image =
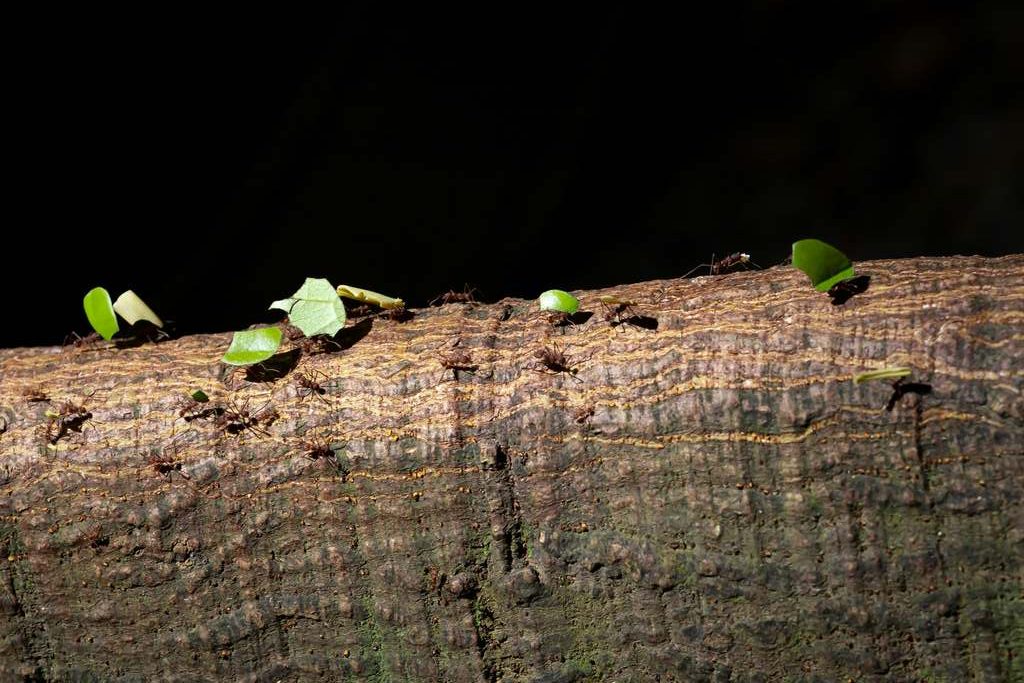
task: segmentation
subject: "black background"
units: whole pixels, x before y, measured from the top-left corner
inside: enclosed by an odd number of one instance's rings
[[[99,284],[115,295],[131,287],[183,333],[230,330],[277,318],[265,307],[295,291],[307,275],[373,289],[421,306],[443,290],[474,284],[487,300],[677,276],[716,253],[747,251],[763,266],[783,261],[793,240],[813,235],[836,245],[856,260],[959,253],[995,255],[1024,251],[1021,160],[1024,156],[1024,17],[1019,2],[939,3],[889,2],[832,4],[776,0],[691,9],[670,15],[637,9],[527,9],[517,5],[470,11],[351,3],[333,14],[264,12],[135,14],[59,13],[10,23],[7,31],[19,41],[7,90],[10,205],[2,249],[7,309],[0,346],[59,344],[69,331],[88,332],[80,297]]]

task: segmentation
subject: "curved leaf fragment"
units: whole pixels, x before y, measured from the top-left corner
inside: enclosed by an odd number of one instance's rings
[[[344,327],[347,318],[344,305],[335,289],[325,278],[307,278],[302,286],[292,297],[273,302],[269,308],[283,310],[288,313],[290,323],[301,330],[306,337],[323,334],[332,336]]]
[[[875,380],[897,379],[903,377],[909,376],[912,372],[910,368],[902,367],[887,367],[858,374],[853,377],[853,383],[858,384],[866,381]]]
[[[339,285],[336,290],[339,296],[376,305],[383,309],[389,309],[404,308],[405,304],[404,300],[397,298],[387,296],[376,292],[352,286],[344,285]]]
[[[598,297],[599,302],[609,305],[632,306],[639,305],[635,301],[623,299],[613,295],[602,295]]]
[[[806,239],[795,242],[792,246],[792,265],[807,274],[816,290],[823,292],[827,291],[837,283],[853,277],[855,273],[852,263],[848,257],[836,248],[826,243],[816,239]]]
[[[120,330],[111,302],[109,294],[103,287],[95,287],[86,294],[83,300],[84,309],[91,326],[104,340],[109,340]]]
[[[235,332],[228,350],[221,359],[224,364],[239,366],[250,365],[264,361],[273,356],[280,346],[282,338],[282,331],[276,327],[267,327],[258,329]]]
[[[127,290],[121,294],[113,304],[113,310],[130,324],[134,325],[141,320],[146,320],[159,328],[163,328],[163,321],[149,308],[147,304],[131,290]]]
[[[553,311],[571,315],[577,312],[579,308],[579,303],[577,299],[569,293],[562,290],[552,289],[542,293],[538,298],[540,310],[545,311]]]

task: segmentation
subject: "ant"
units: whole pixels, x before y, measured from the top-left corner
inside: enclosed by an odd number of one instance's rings
[[[576,368],[572,367],[568,358],[559,346],[554,345],[550,347],[545,347],[534,352],[533,356],[539,359],[545,370],[533,368],[539,372],[547,372],[551,374],[565,373],[578,381],[583,382],[575,375],[578,371]]]
[[[347,472],[338,461],[337,455],[332,447],[330,439],[323,436],[316,436],[311,439],[302,441],[302,444],[305,451],[305,457],[314,462],[328,462],[343,476],[347,475]]]
[[[441,306],[456,303],[467,303],[472,304],[477,302],[473,294],[477,292],[476,288],[470,288],[467,283],[462,292],[457,292],[450,290],[436,297],[428,303],[429,306]]]
[[[573,418],[577,424],[583,424],[588,421],[595,413],[595,408],[592,406],[578,408],[574,413]]]
[[[304,338],[297,342],[297,345],[304,355],[315,355],[329,353],[342,349],[341,345],[336,342],[327,335],[323,334]]]
[[[132,330],[136,339],[140,342],[157,343],[171,338],[171,334],[162,328],[145,319],[136,321],[132,326]]]
[[[894,408],[897,402],[906,394],[911,393],[921,396],[932,393],[932,386],[926,383],[912,382],[907,382],[901,377],[892,383],[893,392],[886,406],[886,410],[891,412]]]
[[[301,339],[306,336],[301,329],[290,323],[288,318],[286,317],[282,326],[282,331],[286,339],[290,341],[296,341]]]
[[[164,455],[158,455],[154,453],[150,455],[147,464],[150,465],[155,472],[161,475],[166,476],[173,472],[178,472],[184,479],[190,479],[189,475],[182,471],[182,463],[176,461],[171,457]]]
[[[299,373],[296,378],[296,383],[298,386],[297,392],[300,397],[316,396],[326,403],[330,402],[323,396],[327,393],[318,377],[327,382],[329,378],[322,372],[314,369],[311,373]]]
[[[602,308],[602,317],[613,327],[625,325],[648,330],[657,330],[659,321],[652,317],[639,314],[634,307],[638,305],[634,302],[619,299],[613,296],[603,296],[599,298]]]
[[[327,335],[323,334],[308,336],[298,327],[292,324],[286,319],[282,329],[284,337],[293,343],[304,355],[314,355],[324,353],[328,353],[342,348]],[[349,317],[354,317],[350,311]]]
[[[712,254],[711,263],[699,264],[685,274],[683,277],[687,277],[694,272],[706,266],[709,270],[709,275],[713,276],[722,274],[726,271],[741,265],[746,267],[748,263],[758,267],[760,267],[752,262],[749,254],[739,252],[726,256],[717,261]]]
[[[272,407],[266,405],[257,411],[250,410],[248,398],[242,404],[233,401],[231,405],[218,415],[215,424],[221,429],[230,434],[239,434],[247,429],[260,436],[270,436],[264,427],[268,427],[280,417],[279,413]]]
[[[69,344],[76,348],[82,348],[99,342],[102,338],[98,333],[94,332],[87,334],[84,337],[73,331],[65,337],[63,344],[66,348]]]
[[[225,411],[222,407],[214,405],[208,405],[209,399],[204,392],[198,391],[180,397],[176,400],[175,407],[178,408],[178,416],[182,418],[187,422],[191,422],[197,419],[204,419],[218,416]]]
[[[170,480],[172,474],[176,472],[188,482],[192,482],[189,474],[182,470],[183,463],[178,460],[179,440],[191,432],[186,431],[176,436],[158,450],[151,450],[145,463],[153,472]]]
[[[93,550],[97,551],[101,548],[109,546],[110,540],[109,536],[104,536],[102,528],[97,526],[82,536],[82,542],[87,543]]]
[[[80,433],[85,422],[92,418],[92,414],[82,406],[76,404],[69,400],[64,400],[57,411],[49,410],[44,413],[51,420],[46,429],[46,438],[50,446],[55,446],[59,440],[71,432]]]
[[[393,321],[401,323],[407,322],[415,317],[415,314],[404,306],[398,306],[398,307],[387,309],[380,314],[381,316]]]
[[[870,283],[870,276],[866,275],[862,275],[841,281],[832,286],[827,292],[831,300],[831,305],[837,306],[843,304],[852,297],[867,290]]]
[[[22,391],[22,395],[25,400],[30,403],[37,402],[49,402],[50,400],[49,396],[39,387],[35,387],[33,388],[27,388]]]
[[[446,353],[439,353],[439,359],[442,365],[445,370],[452,370],[453,376],[453,380],[458,381],[458,371],[475,373],[479,366],[473,362],[469,352],[461,349]],[[442,382],[444,377],[444,373],[442,373]]]
[[[553,327],[560,327],[568,325],[574,325],[571,314],[559,311],[551,311],[546,314],[545,317],[548,323]]]
[[[373,314],[376,309],[369,304],[360,304],[347,309],[347,318],[354,318],[365,317]]]

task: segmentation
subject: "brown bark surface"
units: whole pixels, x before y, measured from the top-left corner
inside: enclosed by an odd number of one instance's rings
[[[1024,504],[1024,256],[903,260],[859,264],[873,279],[868,291],[835,308],[793,268],[638,284],[579,295],[590,320],[557,328],[520,300],[424,310],[405,323],[380,318],[349,325],[336,353],[287,357],[298,365],[284,376],[227,374],[219,361],[230,334],[199,336],[129,348],[113,346],[0,350],[0,671],[4,680],[229,681],[365,680],[382,681],[1007,681],[1024,676]],[[211,420],[179,418],[176,400],[195,387],[226,405],[276,408],[281,418],[264,429],[229,433]],[[933,393],[905,396],[887,413],[890,385],[849,381],[858,371],[904,365]],[[657,320],[657,330],[605,322],[595,298],[605,292],[638,302],[637,313]],[[47,415],[67,398],[92,414],[48,448]],[[560,344],[578,374],[546,374],[533,353]],[[444,370],[441,360],[455,348],[469,352],[476,372]],[[298,373],[317,371],[326,393],[307,395],[295,384]],[[338,463],[306,457],[317,438],[333,444]],[[42,390],[53,402],[28,402],[26,389]],[[168,460],[163,474],[149,462],[156,455]]]

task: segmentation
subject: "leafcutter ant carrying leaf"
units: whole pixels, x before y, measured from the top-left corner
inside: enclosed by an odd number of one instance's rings
[[[886,406],[886,410],[891,412],[903,396],[910,393],[916,394],[920,396],[929,395],[932,391],[932,386],[926,383],[912,382],[904,382],[905,378],[901,377],[892,383],[893,392]]]
[[[369,304],[360,304],[346,310],[348,318],[357,318],[370,316],[375,313],[377,309]]]
[[[304,355],[315,355],[331,353],[341,350],[343,347],[327,335],[316,335],[309,337],[304,337],[297,342],[298,347]]]
[[[827,293],[831,300],[831,304],[835,306],[842,305],[852,297],[862,293],[868,289],[871,279],[869,275],[861,275],[855,277],[840,281],[828,289]]]
[[[197,390],[177,398],[175,406],[178,410],[178,416],[189,422],[199,419],[215,418],[224,412],[224,408],[218,405],[211,404],[208,395],[201,390]]]
[[[708,268],[711,276],[719,275],[739,266],[749,267],[750,266],[759,267],[751,261],[749,254],[737,252],[717,260],[712,256],[710,263],[699,264],[686,273],[683,277],[687,277],[702,268]]]
[[[76,349],[82,349],[102,341],[102,337],[97,332],[91,332],[84,336],[80,335],[73,331],[64,338],[63,346],[71,346]]]
[[[340,345],[332,339],[330,335],[324,334],[316,334],[308,336],[297,326],[290,324],[287,317],[282,327],[283,336],[287,339],[305,355],[314,355],[333,352],[341,349]],[[352,317],[350,312],[348,317]]]
[[[403,306],[385,309],[380,313],[380,316],[396,322],[402,323],[407,322],[415,317],[415,313],[407,308],[403,304]]]
[[[547,314],[547,319],[552,325],[560,326],[577,322],[574,318],[579,310],[579,301],[572,295],[562,290],[553,289],[545,291],[538,297],[539,309]],[[591,314],[587,314],[586,318],[589,318]]]

